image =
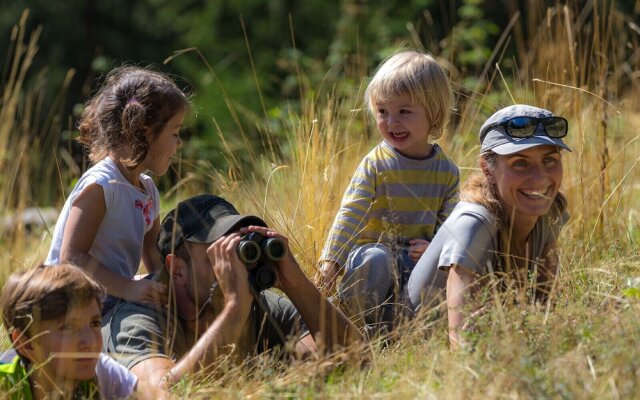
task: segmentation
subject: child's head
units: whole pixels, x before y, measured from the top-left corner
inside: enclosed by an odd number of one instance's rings
[[[108,74],[104,83],[92,99],[90,99],[82,115],[79,126],[80,132],[79,142],[88,147],[90,160],[96,163],[109,155],[116,155],[126,167],[135,168],[145,159],[151,142],[157,139],[167,122],[178,113],[186,111],[189,105],[188,98],[169,77],[159,72],[133,66],[126,66],[115,69]]]
[[[428,124],[425,128],[429,137],[436,139],[441,136],[448,122],[452,103],[452,91],[449,81],[444,70],[430,54],[416,51],[404,51],[394,55],[381,64],[368,86],[365,93],[365,99],[372,115],[376,116],[376,103],[392,101],[401,98],[407,98],[413,103],[418,105],[424,110]]]
[[[101,325],[101,303],[105,293],[103,288],[77,267],[67,264],[49,266],[42,265],[29,270],[12,274],[8,279],[0,296],[0,307],[2,311],[3,322],[18,353],[23,360],[32,365],[46,364],[41,367],[56,381],[80,381],[90,379],[94,376],[97,357],[102,348]]]

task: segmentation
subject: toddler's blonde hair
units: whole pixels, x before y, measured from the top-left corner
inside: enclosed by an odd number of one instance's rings
[[[441,137],[450,117],[453,95],[449,80],[444,70],[430,54],[417,51],[403,51],[392,56],[380,65],[365,91],[365,100],[372,115],[376,114],[375,102],[388,101],[400,96],[408,96],[412,102],[417,103],[424,108],[427,118],[431,125],[427,135],[434,139]]]

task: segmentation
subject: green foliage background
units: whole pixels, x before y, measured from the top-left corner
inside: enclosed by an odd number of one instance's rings
[[[309,276],[313,274],[319,253],[354,167],[369,146],[379,139],[362,107],[362,92],[368,76],[383,58],[402,47],[421,47],[433,53],[448,71],[458,98],[450,127],[440,143],[461,168],[463,178],[477,167],[477,129],[488,114],[501,105],[526,102],[552,109],[570,121],[567,143],[575,150],[564,158],[563,190],[569,199],[571,219],[562,236],[562,265],[554,307],[518,306],[497,297],[490,313],[476,321],[479,329],[469,337],[477,344],[468,352],[449,352],[446,313],[435,319],[418,318],[386,346],[373,342],[375,362],[367,369],[336,368],[325,358],[279,370],[268,356],[239,367],[220,364],[225,378],[189,379],[174,391],[186,398],[279,397],[448,398],[637,398],[640,376],[640,280],[638,181],[640,108],[640,1],[455,0],[231,1],[0,0],[0,89],[0,218],[34,205],[53,205],[57,210],[87,163],[73,141],[76,116],[104,73],[121,63],[150,64],[170,73],[193,94],[194,108],[184,134],[188,139],[172,171],[160,180],[164,214],[176,198],[203,191],[223,194],[243,211],[251,210],[289,237],[293,252]],[[49,248],[50,233],[18,225],[13,231],[0,229],[0,282],[13,270],[40,263]],[[25,8],[30,8],[23,39],[14,28]],[[31,39],[39,48],[32,61],[26,44]],[[24,79],[7,80],[15,69],[27,71]]]
[[[124,62],[145,65],[151,64],[174,75],[179,83],[193,94],[194,112],[186,133],[185,158],[208,161],[223,170],[228,166],[221,153],[218,129],[228,138],[245,134],[253,144],[264,141],[264,135],[275,138],[275,152],[281,152],[282,127],[281,119],[292,111],[299,111],[304,101],[313,101],[329,94],[341,96],[362,90],[362,81],[380,61],[402,46],[421,47],[449,61],[452,78],[466,76],[459,84],[472,87],[489,56],[502,27],[506,26],[510,12],[498,1],[469,0],[446,2],[431,0],[392,1],[366,0],[329,0],[287,1],[283,0],[201,1],[148,0],[125,2],[114,0],[70,0],[62,2],[45,0],[19,0],[3,3],[0,24],[0,53],[11,61],[10,34],[24,9],[30,9],[26,32],[42,26],[39,48],[26,85],[44,92],[42,102],[54,103],[69,70],[73,72],[60,113],[63,123],[59,145],[68,149],[80,167],[85,166],[78,146],[73,143],[75,120],[103,74]],[[55,186],[33,193],[37,203],[52,203],[61,197]],[[165,63],[168,58],[183,49],[198,49],[179,55]],[[165,187],[177,178],[171,175],[165,178]],[[248,164],[248,156],[239,154],[241,161]]]

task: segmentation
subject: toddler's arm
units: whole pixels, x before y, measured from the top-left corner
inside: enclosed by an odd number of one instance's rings
[[[438,212],[436,226],[436,231],[444,222],[452,212],[456,206],[459,201],[459,181],[460,183],[459,173],[453,176],[453,180],[449,184],[449,188],[448,186],[447,192],[443,200],[442,206]]]
[[[346,263],[348,255],[354,247],[363,228],[367,225],[370,215],[370,210],[375,198],[376,176],[377,172],[373,162],[367,155],[361,162],[354,174],[349,185],[346,189],[341,202],[341,206],[336,216],[324,246],[320,259],[321,263],[327,267],[321,267],[320,276],[327,276],[323,281],[328,282],[329,278],[334,278],[340,266]],[[327,274],[322,274],[322,269],[327,269]],[[329,288],[334,288],[330,284]]]

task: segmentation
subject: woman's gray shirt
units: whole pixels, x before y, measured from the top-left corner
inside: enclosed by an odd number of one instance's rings
[[[488,209],[479,204],[462,201],[456,207],[435,235],[433,240],[414,268],[408,282],[408,295],[414,311],[422,304],[435,306],[446,287],[449,268],[453,265],[459,265],[480,275],[485,275],[490,272],[500,270],[500,253],[497,223]],[[557,221],[551,221],[548,214],[539,218],[531,233],[531,260],[535,263],[543,262],[542,255],[545,245],[555,240],[561,228],[568,219],[568,215],[565,211]]]

